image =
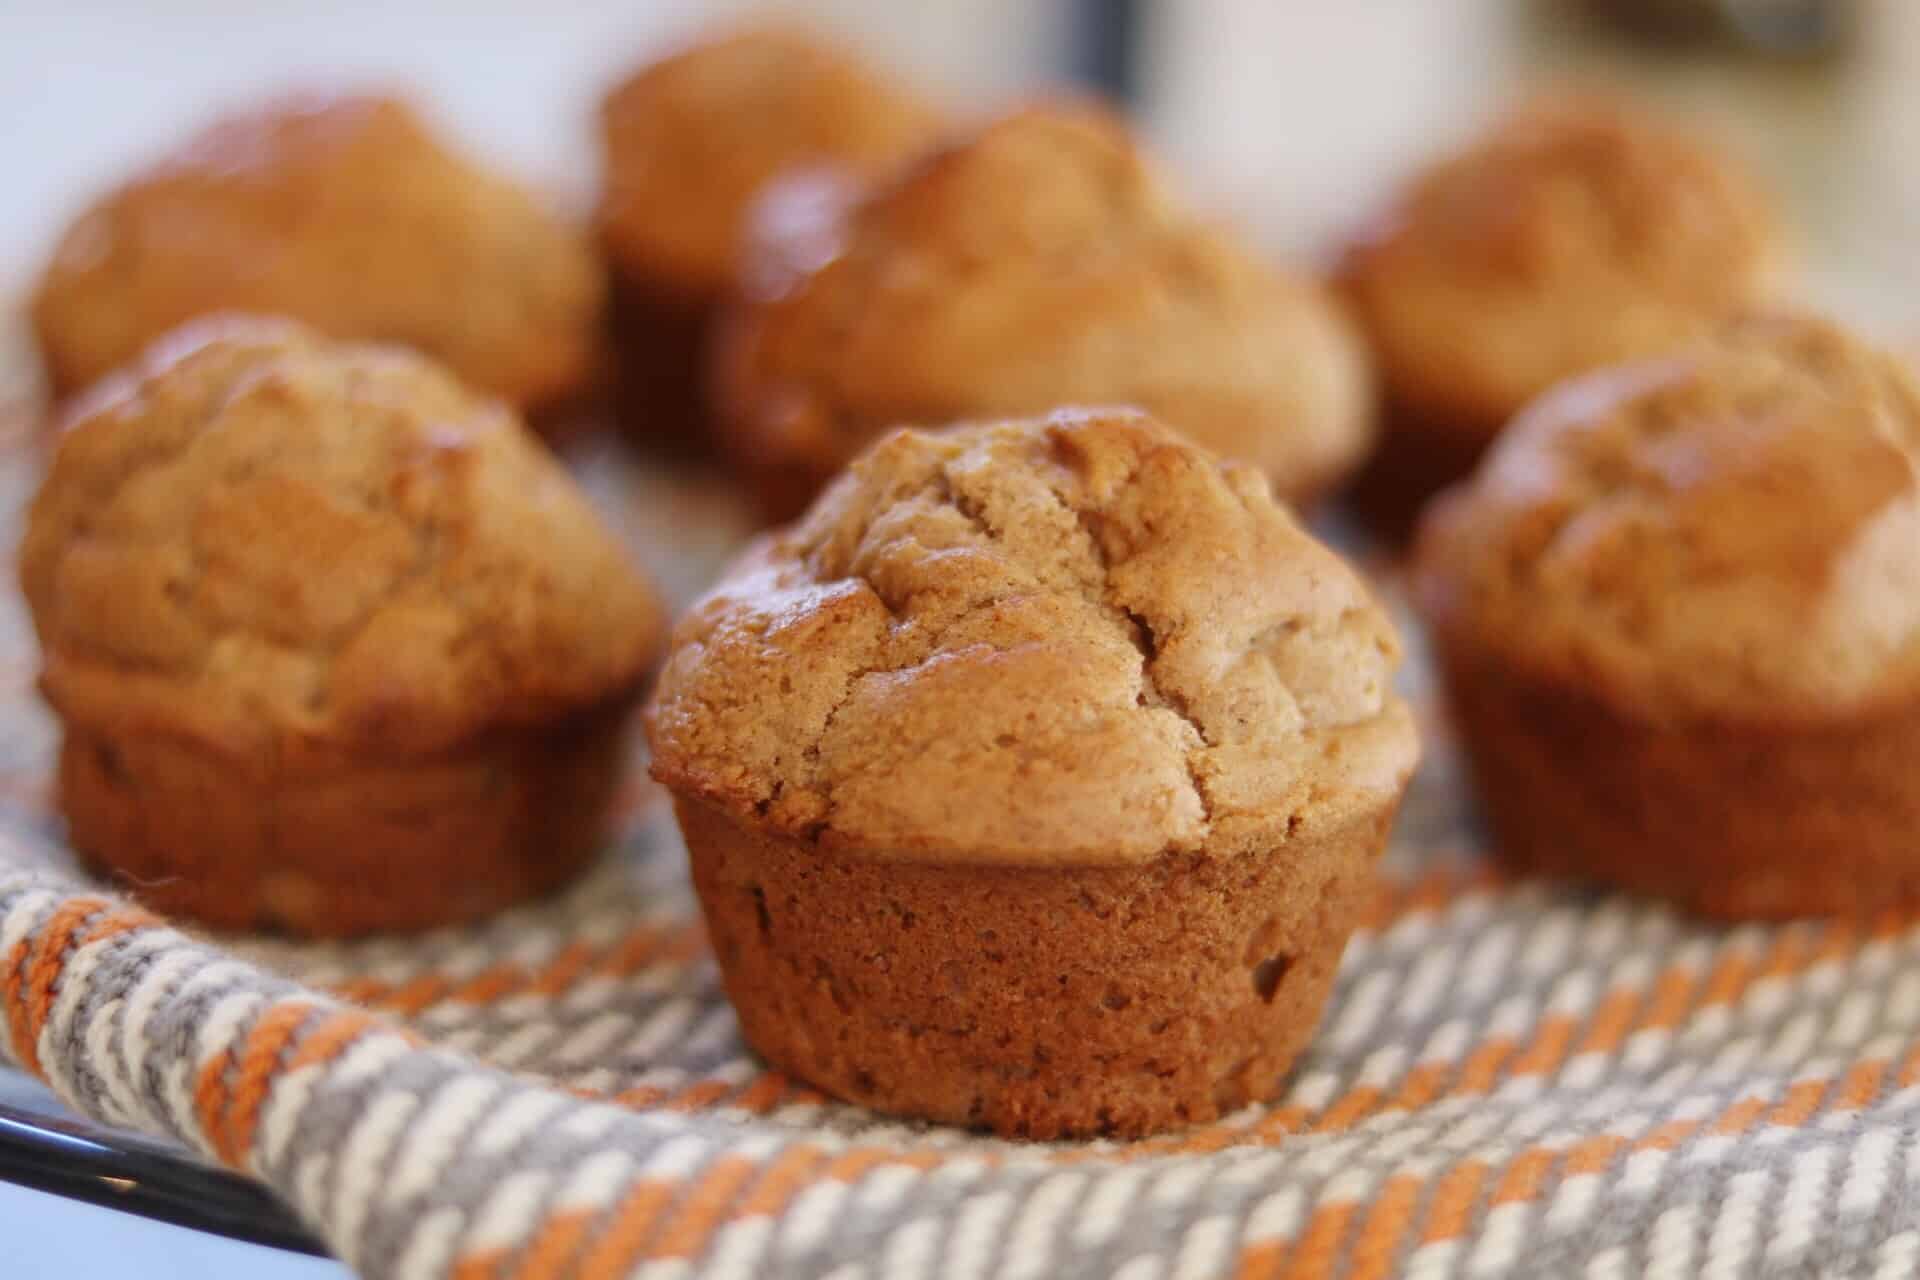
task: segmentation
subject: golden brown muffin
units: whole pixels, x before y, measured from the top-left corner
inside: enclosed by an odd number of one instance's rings
[[[605,186],[597,222],[613,271],[624,424],[638,437],[678,446],[701,446],[708,436],[702,386],[707,332],[713,308],[733,287],[739,226],[747,207],[766,182],[789,167],[829,162],[855,173],[874,172],[933,142],[942,126],[941,115],[907,87],[884,76],[851,53],[794,28],[767,23],[715,37],[644,66],[612,90],[600,108]]]
[[[1373,348],[1388,401],[1386,440],[1361,483],[1361,503],[1387,531],[1404,532],[1424,498],[1466,473],[1509,418],[1551,385],[1589,370],[1654,354],[1710,332],[1765,294],[1779,253],[1771,204],[1750,181],[1713,150],[1620,103],[1587,95],[1535,99],[1496,125],[1486,137],[1410,182],[1349,251],[1340,274]]]
[[[596,853],[620,771],[626,715],[663,632],[659,603],[560,467],[500,402],[472,395],[434,365],[398,349],[336,345],[287,322],[221,316],[181,329],[76,402],[31,512],[19,562],[43,656],[42,690],[64,723],[58,793],[77,852],[153,905],[223,927],[269,926],[322,935],[423,927],[472,918],[559,884]]]
[[[1433,628],[1458,721],[1501,852],[1523,868],[1603,881],[1723,917],[1775,917],[1871,908],[1920,897],[1920,783],[1913,770],[1920,753],[1920,390],[1904,364],[1810,318],[1748,319],[1667,359],[1593,374],[1550,393],[1512,425],[1473,479],[1429,508],[1417,546],[1416,594]]]
[[[221,120],[97,202],[66,230],[39,285],[32,314],[55,393],[65,396],[136,357],[151,341],[185,320],[226,309],[290,315],[336,338],[404,343],[435,357],[470,384],[528,410],[549,408],[583,390],[596,362],[605,286],[588,238],[559,221],[529,192],[446,149],[405,102],[392,97],[302,97],[279,99]]]
[[[1118,119],[1089,104],[1058,104],[1021,110],[919,160],[862,194],[815,175],[779,185],[758,209],[743,256],[743,300],[723,339],[716,385],[726,445],[775,518],[789,516],[860,449],[894,425],[1033,413],[1076,403],[1138,405],[1212,450],[1255,463],[1286,499],[1307,500],[1331,487],[1358,461],[1371,439],[1371,387],[1361,345],[1338,310],[1315,284],[1280,272],[1173,201]]]
[[[1390,688],[1398,641],[1357,576],[1294,523],[1253,468],[1217,461],[1146,418],[1114,410],[886,436],[799,523],[757,544],[679,626],[649,716],[655,776],[671,787],[724,979],[749,1043],[778,1067],[842,1097],[884,1110],[1033,1137],[1141,1133],[1213,1118],[1271,1093],[1311,1034],[1418,750],[1408,709]]]

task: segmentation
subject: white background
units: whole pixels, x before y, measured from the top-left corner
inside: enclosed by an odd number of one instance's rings
[[[290,86],[393,85],[414,87],[456,137],[509,168],[578,199],[592,182],[592,110],[609,82],[639,58],[705,19],[745,9],[745,4],[659,0],[23,0],[0,2],[0,283],[36,270],[57,231],[81,201],[221,108]],[[870,0],[820,0],[795,7],[840,27],[964,107],[989,102],[1043,76],[1064,39],[1066,5],[980,0],[921,5]]]

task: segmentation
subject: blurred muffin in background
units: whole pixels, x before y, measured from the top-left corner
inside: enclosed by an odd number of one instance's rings
[[[334,344],[289,321],[227,316],[191,323],[73,403],[28,519],[19,569],[42,653],[41,689],[63,722],[57,791],[75,851],[154,907],[224,927],[271,927],[320,936],[427,927],[474,918],[560,884],[599,852],[623,769],[627,714],[659,649],[664,614],[654,592],[554,458],[498,400],[474,395],[438,366],[403,349]]]
[[[741,216],[765,182],[792,166],[828,162],[861,174],[888,166],[934,141],[943,127],[943,116],[906,84],[892,80],[847,50],[785,25],[761,25],[704,41],[642,67],[610,92],[599,109],[604,173],[597,228],[614,277],[617,382],[623,423],[636,438],[677,447],[702,448],[707,440],[703,371],[707,333],[713,309],[732,289]]]
[[[792,516],[851,457],[892,426],[1036,413],[1071,404],[1135,404],[1221,455],[1255,463],[1285,499],[1306,502],[1336,485],[1361,459],[1373,436],[1372,384],[1359,337],[1319,284],[1277,268],[1174,198],[1119,119],[1094,104],[1063,102],[1019,110],[907,163],[900,171],[866,188],[815,174],[782,181],[757,206],[743,254],[740,301],[721,328],[715,376],[723,442],[773,518]]]
[[[1745,174],[1708,146],[1617,100],[1587,93],[1536,97],[1499,122],[1480,140],[1412,180],[1347,251],[1340,276],[1371,343],[1387,397],[1386,439],[1358,487],[1361,507],[1385,532],[1403,534],[1427,496],[1466,473],[1510,417],[1549,386],[1587,370],[1656,353],[1704,334],[1769,293],[1781,252],[1773,205]]]
[[[289,315],[335,338],[403,343],[440,360],[470,384],[527,411],[553,410],[583,390],[596,368],[605,285],[588,236],[555,217],[534,193],[448,149],[406,102],[392,96],[284,97],[222,119],[94,203],[63,235],[33,300],[32,317],[56,396],[66,396],[132,359],[160,334],[193,317],[229,309]]]
[[[1500,855],[1523,870],[1600,881],[1730,919],[1859,912],[1920,900],[1920,778],[1920,383],[1905,363],[1817,319],[1769,315],[1747,320],[1657,359],[1594,373],[1552,391],[1514,421],[1471,480],[1431,503],[1420,524],[1413,578]]]

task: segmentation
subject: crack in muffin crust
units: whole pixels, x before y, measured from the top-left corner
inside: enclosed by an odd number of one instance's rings
[[[1418,751],[1410,715],[1388,686],[1398,649],[1385,617],[1354,573],[1296,524],[1252,467],[1220,461],[1136,412],[1098,409],[889,435],[853,464],[799,524],[762,540],[682,622],[648,717],[656,776],[670,787],[721,974],[748,1042],[776,1066],[835,1095],[892,1112],[1034,1138],[1139,1134],[1211,1119],[1272,1091],[1311,1035]]]
[[[1396,786],[1414,751],[1406,709],[1388,689],[1398,645],[1359,581],[1276,505],[1252,468],[1213,460],[1131,412],[1089,410],[1044,421],[896,433],[865,455],[800,524],[762,541],[682,623],[651,714],[656,776],[785,831],[828,843],[883,844],[902,855],[1034,862],[1057,858],[1132,861],[1177,848],[1223,852],[1271,845],[1306,822],[1339,814]],[[965,797],[940,780],[966,777]]]

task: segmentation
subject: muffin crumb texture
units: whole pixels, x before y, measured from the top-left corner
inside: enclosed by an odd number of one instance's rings
[[[652,716],[656,776],[728,810],[825,844],[854,842],[883,856],[1019,863],[1144,861],[1171,850],[1237,851],[1275,846],[1307,824],[1334,821],[1397,790],[1412,764],[1412,731],[1390,683],[1399,649],[1387,621],[1355,576],[1275,505],[1254,469],[1213,460],[1137,414],[1096,412],[935,432],[898,431],[866,454],[799,525],[769,538],[680,624]]]

